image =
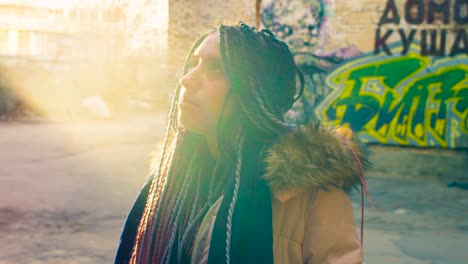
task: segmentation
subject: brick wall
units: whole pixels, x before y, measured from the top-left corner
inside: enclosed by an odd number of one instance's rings
[[[304,118],[314,117],[340,125],[348,125],[367,142],[389,145],[398,145],[422,147],[468,148],[468,123],[466,115],[467,93],[463,85],[467,80],[468,72],[465,66],[468,62],[466,39],[467,34],[466,11],[453,10],[455,3],[467,3],[462,1],[438,0],[422,0],[422,9],[405,7],[407,3],[417,3],[421,1],[391,0],[262,0],[262,27],[268,28],[289,45],[306,78],[305,102],[292,110],[303,113]],[[255,21],[255,0],[185,0],[169,0],[169,55],[172,66],[180,67],[191,45],[197,36],[219,22],[243,20],[253,25]],[[376,31],[387,4],[394,2],[400,18],[400,23],[388,23],[380,27],[382,36],[376,38]],[[434,15],[439,22],[427,23],[428,13],[438,10],[434,5],[449,3],[449,24],[443,24],[441,14]],[[422,22],[410,24],[405,18],[405,12],[413,14],[424,13]],[[317,55],[324,57],[332,54],[342,60],[317,61]],[[380,52],[374,53],[376,39]],[[439,53],[441,44],[445,45],[444,53]],[[389,111],[397,106],[399,111]],[[455,12],[461,12],[456,19]]]
[[[468,147],[467,91],[462,84],[467,82],[468,71],[465,66],[468,62],[466,1],[434,0],[345,0],[263,0],[262,23],[288,43],[306,77],[306,100],[293,109],[291,116],[301,116],[306,120],[311,117],[350,127],[366,142],[388,145],[398,145],[422,147],[463,148]],[[331,55],[341,58],[341,62],[323,59]],[[387,22],[378,27],[382,17],[387,18]],[[434,21],[429,21],[430,15],[434,15]],[[323,61],[318,61],[317,55],[322,56]],[[396,8],[386,8],[387,4]],[[384,15],[385,10],[392,10]]]
[[[168,43],[169,51],[169,61],[171,65],[177,67],[182,64],[189,49],[192,44],[197,37],[208,30],[212,27],[220,23],[236,22],[242,20],[250,24],[254,24],[255,20],[255,0],[169,0],[169,7]]]
[[[382,16],[388,0],[352,0],[342,1],[334,0],[333,17],[328,18],[329,23],[326,29],[330,30],[333,34],[327,44],[331,47],[339,47],[354,46],[363,51],[371,51],[374,47],[374,41],[376,28]],[[382,28],[402,28],[406,30],[422,28],[429,29],[429,28],[440,29],[440,27],[451,28],[458,27],[453,20],[453,9],[455,1],[439,0],[434,0],[435,3],[449,2],[450,8],[450,24],[444,25],[440,22],[431,26],[427,25],[428,8],[430,0],[423,0],[424,10],[424,22],[420,25],[410,25],[404,21],[405,11],[405,4],[408,0],[394,0],[401,19],[401,24],[398,26],[391,24]],[[396,33],[389,38],[389,42],[399,41],[400,39]],[[447,36],[448,42],[452,42],[454,35],[449,33]],[[418,33],[415,39],[419,39]]]
[[[385,4],[387,0],[349,0],[345,1],[335,1],[334,5],[333,16],[328,18],[328,24],[324,30],[331,32],[328,45],[332,48],[354,46],[361,50],[371,50],[374,44],[373,40],[376,26],[379,20]]]
[[[176,66],[182,62],[186,55],[188,50],[195,39],[212,26],[222,22],[235,22],[242,20],[252,25],[255,25],[255,0],[169,0],[169,12],[168,43],[170,64]],[[327,17],[327,22],[324,33],[329,35],[326,45],[329,49],[333,49],[343,47],[355,46],[361,50],[369,50],[373,48],[373,41],[376,26],[380,18],[387,0],[354,0],[340,1],[334,0],[332,10],[330,10],[331,17]],[[404,1],[396,0],[401,9]]]

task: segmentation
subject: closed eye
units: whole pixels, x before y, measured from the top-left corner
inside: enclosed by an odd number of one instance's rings
[[[206,58],[201,60],[201,68],[202,72],[206,74],[208,77],[213,78],[220,77],[222,76],[224,72],[222,64],[221,64],[219,59],[215,58]]]
[[[222,69],[221,65],[219,63],[211,61],[208,61],[204,63],[204,69],[209,72],[220,72]]]
[[[223,73],[223,67],[219,59],[210,57],[204,58],[197,55],[194,55],[191,60],[189,64],[189,70],[192,70],[196,68],[200,68],[198,70],[203,74],[207,75],[208,77],[212,77],[221,76],[221,73]]]

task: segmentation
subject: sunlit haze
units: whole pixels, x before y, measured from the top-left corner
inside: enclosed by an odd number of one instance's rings
[[[106,0],[98,1],[84,0],[54,0],[44,1],[30,0],[10,1],[0,0],[0,76],[2,80],[0,84],[7,87],[18,103],[24,105],[23,111],[46,118],[62,120],[72,120],[84,118],[113,118],[137,110],[151,110],[167,100],[167,88],[156,85],[164,82],[166,63],[168,10],[167,1],[154,1]]]

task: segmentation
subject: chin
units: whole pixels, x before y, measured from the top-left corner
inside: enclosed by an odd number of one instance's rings
[[[183,127],[186,130],[196,133],[201,133],[202,130],[203,132],[203,126],[202,128],[201,122],[192,116],[182,113],[184,112],[179,112],[178,119],[179,126]]]

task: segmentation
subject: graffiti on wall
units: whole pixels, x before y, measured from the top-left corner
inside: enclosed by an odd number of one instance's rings
[[[311,47],[316,45],[324,22],[324,0],[276,0],[265,3],[265,7],[262,12],[261,17],[263,25],[275,33],[275,35],[287,43],[291,49],[298,52],[303,51],[309,51]]]
[[[386,42],[394,35],[398,37],[403,47],[400,54],[405,55],[409,47],[417,37],[419,40],[421,55],[428,56],[451,56],[468,53],[468,37],[466,24],[468,24],[468,17],[467,13],[468,5],[468,0],[445,0],[441,1],[429,0],[406,0],[404,10],[400,11],[397,7],[395,0],[387,0],[385,7],[377,27],[375,37],[374,54],[383,51],[388,55],[393,55]],[[413,26],[410,29],[406,26],[398,28],[402,24]]]
[[[392,56],[368,54],[346,63],[337,68],[326,77],[326,85],[333,90],[316,109],[316,113],[321,119],[330,121],[336,124],[347,125],[359,133],[363,140],[370,142],[427,147],[434,146],[449,148],[468,147],[468,56],[464,55],[452,57],[429,58],[420,54],[419,46],[415,44],[410,47],[406,56]],[[400,45],[391,48],[391,52],[399,52],[406,48]]]
[[[286,115],[287,120],[303,123],[316,118],[351,127],[364,141],[377,143],[424,147],[468,148],[468,58],[467,54],[468,38],[466,26],[468,19],[465,11],[468,7],[466,0],[441,1],[427,0],[407,0],[402,10],[398,10],[394,0],[387,0],[376,31],[374,51],[364,55],[358,50],[348,47],[326,53],[321,50],[324,40],[321,36],[327,32],[327,21],[329,17],[332,0],[267,0],[262,13],[263,25],[288,44],[298,65],[304,73],[306,88],[302,97]],[[397,43],[389,43],[390,39],[395,39],[394,35],[399,37]],[[411,27],[399,26],[407,24]]]
[[[305,78],[305,89],[300,101],[295,104],[292,111],[288,112],[288,119],[297,121],[301,123],[307,122],[314,114],[313,106],[322,101],[330,92],[330,88],[325,85],[325,81],[326,75],[346,58],[354,57],[361,53],[357,49],[351,48],[345,48],[318,55],[320,48],[318,46],[320,42],[324,42],[324,29],[327,24],[327,19],[332,15],[334,0],[271,0],[267,1],[263,1],[264,6],[261,16],[262,22],[264,27],[270,30],[279,38],[287,43],[294,56],[296,62],[303,73]]]

